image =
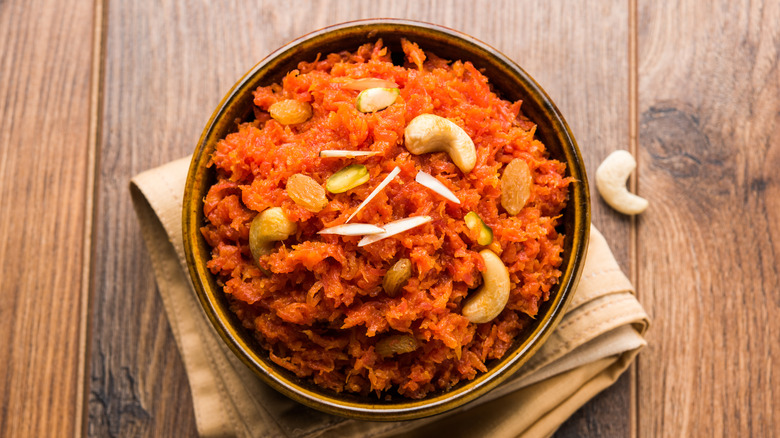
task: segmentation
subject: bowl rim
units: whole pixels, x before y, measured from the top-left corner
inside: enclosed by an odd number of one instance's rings
[[[206,124],[191,161],[185,187],[182,209],[183,247],[191,281],[203,310],[218,334],[236,356],[267,384],[293,400],[327,413],[363,420],[386,421],[420,418],[454,409],[485,394],[516,372],[543,344],[563,317],[580,277],[588,244],[590,224],[590,208],[588,184],[585,168],[580,151],[568,125],[552,100],[533,78],[518,65],[501,52],[476,38],[441,25],[407,19],[375,18],[344,22],[319,29],[299,37],[268,54],[237,81],[221,101]],[[453,38],[489,59],[524,84],[524,91],[537,95],[542,109],[560,134],[568,172],[575,179],[570,186],[569,208],[575,208],[570,262],[564,268],[555,293],[546,304],[551,305],[542,322],[522,342],[522,347],[512,348],[498,361],[499,365],[467,382],[462,382],[452,389],[430,398],[398,401],[393,404],[355,402],[298,386],[262,359],[228,322],[232,317],[215,303],[217,291],[213,286],[213,276],[205,266],[207,259],[196,255],[202,255],[203,237],[200,233],[203,200],[196,188],[204,185],[205,165],[209,159],[209,139],[216,128],[216,123],[245,90],[254,77],[285,57],[293,56],[299,45],[334,33],[348,31],[368,31],[385,26],[428,32],[444,38]]]

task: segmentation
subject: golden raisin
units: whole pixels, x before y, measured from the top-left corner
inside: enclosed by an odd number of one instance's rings
[[[298,205],[312,212],[319,212],[329,203],[326,194],[325,189],[312,178],[302,174],[294,174],[287,179],[286,190],[289,197]]]
[[[405,258],[397,261],[386,273],[383,280],[383,288],[390,297],[395,297],[400,289],[410,279],[412,272],[411,260]]]
[[[391,335],[378,341],[375,347],[375,350],[377,354],[383,357],[388,357],[397,354],[409,353],[417,349],[418,345],[417,340],[412,335],[406,334],[397,334],[395,335]]]
[[[269,112],[272,118],[282,124],[287,125],[303,123],[312,116],[312,108],[310,104],[305,102],[301,102],[293,99],[289,99],[285,100],[279,101],[269,106]]]
[[[530,196],[532,183],[532,176],[528,165],[523,159],[515,158],[506,166],[501,179],[501,204],[510,215],[516,215],[520,212],[527,202]]]

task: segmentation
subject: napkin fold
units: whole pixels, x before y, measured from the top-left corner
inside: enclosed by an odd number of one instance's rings
[[[198,431],[202,437],[336,437],[442,436],[541,437],[550,436],[572,414],[590,399],[616,380],[646,343],[643,336],[649,325],[649,318],[635,297],[632,285],[620,269],[602,235],[592,226],[587,257],[581,279],[565,316],[543,346],[516,374],[487,394],[453,411],[424,419],[396,422],[372,422],[348,419],[323,413],[294,402],[264,384],[224,345],[203,312],[191,285],[183,251],[181,220],[183,191],[190,161],[187,157],[137,175],[132,179],[130,190],[144,240],[151,259],[160,295],[189,379]]]

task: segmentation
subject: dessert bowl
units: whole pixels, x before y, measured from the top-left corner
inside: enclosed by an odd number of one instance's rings
[[[576,286],[584,263],[590,227],[590,202],[585,168],[576,143],[562,115],[541,87],[522,69],[500,52],[465,34],[433,24],[395,19],[372,19],[335,25],[308,34],[280,48],[261,61],[236,83],[219,105],[208,122],[193,155],[183,198],[183,230],[185,254],[194,288],[205,313],[226,345],[264,382],[294,400],[325,412],[357,419],[386,421],[418,418],[448,411],[480,397],[512,375],[538,350],[562,318]],[[254,91],[259,87],[278,83],[302,61],[312,61],[325,54],[356,50],[361,45],[379,39],[393,52],[401,53],[402,39],[406,39],[444,59],[467,61],[487,77],[494,91],[502,98],[511,102],[522,101],[522,113],[536,125],[535,137],[546,146],[549,157],[566,164],[565,176],[569,178],[568,197],[557,228],[564,237],[560,278],[549,294],[549,299],[539,305],[538,313],[502,357],[485,362],[487,370],[444,390],[433,391],[418,399],[399,397],[377,397],[373,392],[365,395],[330,390],[317,385],[307,378],[301,378],[273,360],[251,331],[247,330],[233,311],[218,279],[206,266],[213,253],[201,231],[207,222],[204,213],[204,201],[209,189],[216,181],[216,171],[210,163],[218,142],[237,130],[237,121],[251,121],[255,116]]]

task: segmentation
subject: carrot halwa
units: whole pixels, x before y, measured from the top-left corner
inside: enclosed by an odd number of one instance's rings
[[[547,299],[561,274],[563,236],[556,231],[569,192],[564,163],[547,158],[545,146],[534,137],[536,126],[520,113],[521,102],[505,102],[492,91],[486,77],[469,62],[443,60],[404,40],[405,65],[396,65],[381,41],[361,46],[356,52],[333,53],[299,65],[278,84],[259,88],[254,92],[255,118],[219,142],[209,164],[216,168],[217,181],[209,190],[203,205],[207,223],[201,230],[213,253],[207,267],[219,278],[233,310],[277,364],[332,391],[418,399],[433,391],[444,390],[487,370],[486,363],[504,355]],[[446,152],[412,154],[405,145],[404,132],[410,121],[423,114],[434,114],[455,123],[472,139],[477,161],[468,173],[460,169]],[[486,264],[479,251],[495,252],[508,270],[509,296],[503,311],[486,323],[474,323],[462,314],[463,305],[482,283]],[[420,216],[430,217],[428,222],[370,244],[357,246],[363,237],[318,233],[324,229],[342,224],[357,211],[350,222],[383,226],[393,221]],[[273,208],[293,225],[260,253],[250,246],[250,227],[259,213]],[[348,86],[361,78],[376,78],[397,86],[395,101],[383,108],[358,111],[360,91]],[[529,177],[530,186],[514,216],[502,204],[502,174],[512,160],[519,160]],[[348,166],[367,173],[367,181],[337,194],[326,185],[332,176]],[[389,293],[382,287],[386,273],[401,259],[406,269],[411,265],[411,276]],[[458,204],[414,179],[420,171],[434,177],[458,198]],[[323,150],[374,151],[372,156],[319,157]],[[320,188],[303,196],[290,196],[288,183],[297,174],[296,186]],[[397,166],[399,172],[360,209],[356,209]],[[287,120],[273,112],[281,107],[294,107],[295,115]]]

